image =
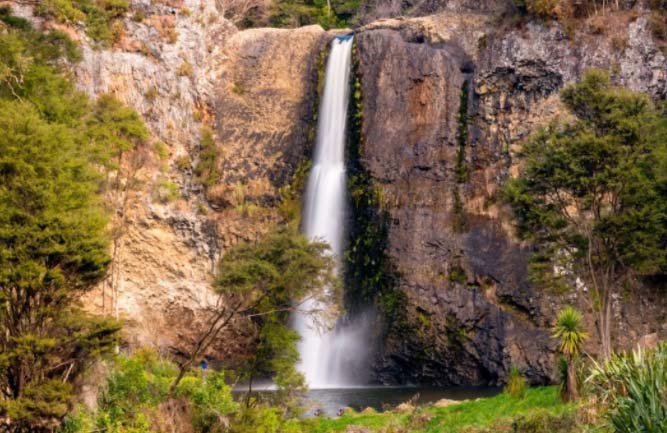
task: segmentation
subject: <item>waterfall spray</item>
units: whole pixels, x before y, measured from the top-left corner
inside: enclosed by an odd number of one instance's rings
[[[332,43],[326,69],[324,92],[320,107],[314,159],[307,186],[303,214],[303,230],[305,235],[313,240],[327,241],[340,266],[345,233],[346,207],[346,181],[345,158],[346,129],[349,95],[349,86],[353,37],[347,35],[335,38]],[[298,347],[301,358],[299,368],[311,388],[343,387],[356,385],[355,378],[356,362],[361,354],[365,353],[365,344],[357,328],[340,323],[331,331],[321,333],[307,314],[295,314],[294,327],[302,336]],[[327,308],[309,300],[301,306],[301,310]]]

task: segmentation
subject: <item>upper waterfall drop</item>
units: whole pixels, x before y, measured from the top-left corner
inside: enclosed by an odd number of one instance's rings
[[[327,63],[323,96],[319,110],[319,118],[313,164],[308,180],[303,211],[303,232],[310,240],[321,240],[328,243],[340,266],[344,243],[346,212],[346,180],[345,157],[346,129],[350,84],[350,76],[353,35],[334,37]],[[326,332],[317,329],[310,316],[298,312],[294,318],[294,327],[302,337],[298,347],[301,359],[299,368],[311,388],[341,387],[354,385],[353,375],[348,361],[351,352],[361,345],[351,328],[339,325],[336,329]],[[313,301],[307,299],[300,309],[305,311],[322,308]]]

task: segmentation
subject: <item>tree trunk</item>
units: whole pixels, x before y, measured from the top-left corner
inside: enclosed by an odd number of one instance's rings
[[[565,389],[564,396],[563,395],[565,401],[574,401],[579,399],[578,387],[576,373],[576,367],[574,358],[567,359],[567,368]]]

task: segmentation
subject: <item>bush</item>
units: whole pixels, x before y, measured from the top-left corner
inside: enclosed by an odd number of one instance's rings
[[[142,349],[129,356],[120,356],[116,359],[95,413],[86,412],[80,408],[68,418],[62,429],[63,433],[88,433],[92,431],[104,431],[118,433],[134,433],[154,431],[160,431],[159,426],[167,424],[178,430],[178,423],[190,425],[198,432],[222,432],[229,422],[228,418],[236,412],[238,408],[231,395],[231,387],[225,383],[224,372],[209,371],[206,375],[190,372],[183,378],[173,395],[169,394],[170,385],[178,373],[178,367],[172,362],[162,359],[152,350]]]
[[[108,46],[118,41],[123,31],[123,25],[120,19],[129,9],[129,0],[46,0],[39,3],[36,9],[36,13],[42,16],[51,17],[64,22],[83,22],[86,26],[86,34],[96,42],[103,46]]]
[[[200,147],[199,160],[194,169],[194,173],[197,179],[204,187],[209,188],[216,184],[221,175],[219,168],[220,152],[216,143],[213,132],[210,128],[205,127],[201,129]]]
[[[629,354],[615,355],[604,364],[595,364],[591,374],[587,380],[601,399],[609,404],[609,410],[607,415],[611,425],[616,433],[664,433],[667,429],[667,343],[661,343],[656,350],[645,350],[639,349]]]
[[[511,396],[515,398],[523,398],[525,395],[527,387],[527,383],[526,379],[522,376],[516,366],[512,366],[509,372],[507,384],[505,385],[504,392]]]

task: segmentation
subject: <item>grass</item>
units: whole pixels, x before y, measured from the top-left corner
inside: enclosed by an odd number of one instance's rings
[[[312,433],[330,433],[343,432],[351,425],[368,428],[374,431],[380,430],[389,426],[401,426],[402,430],[417,433],[455,433],[466,431],[471,428],[481,428],[490,426],[499,421],[511,419],[516,416],[529,414],[534,411],[556,417],[572,413],[576,409],[575,405],[565,404],[560,400],[558,387],[553,386],[527,389],[524,398],[516,398],[504,393],[493,397],[468,401],[446,407],[438,407],[428,406],[416,409],[413,414],[391,412],[364,414],[352,412],[338,418],[309,420],[310,425],[308,431]],[[426,421],[420,423],[415,421],[422,419]]]

